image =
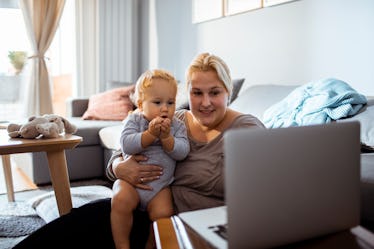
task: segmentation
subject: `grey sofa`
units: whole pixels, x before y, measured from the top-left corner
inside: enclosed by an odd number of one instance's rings
[[[82,99],[71,99],[68,103],[68,108],[69,120],[78,126],[78,130],[77,135],[83,136],[83,142],[76,148],[66,153],[69,170],[70,179],[73,180],[97,177],[105,178],[105,168],[112,151],[119,148],[119,137],[122,127],[121,121],[96,121],[82,120],[80,117],[87,108],[88,99]],[[247,86],[244,84],[237,97],[230,105],[231,108],[246,113],[250,113],[262,120],[264,111],[272,105],[281,100],[297,87],[296,85],[265,85]],[[374,153],[364,150],[361,156],[361,186],[362,208],[362,223],[366,226],[374,230]],[[370,146],[374,146],[374,99],[370,99],[367,106],[362,109],[360,113],[350,118],[339,120],[341,122],[352,120],[359,120],[361,124],[361,140]],[[36,153],[33,157],[34,167],[34,181],[41,183],[49,182],[49,175],[44,155]],[[45,163],[41,163],[44,159]]]
[[[78,129],[75,135],[83,137],[83,141],[75,148],[70,150],[66,150],[66,157],[69,175],[71,181],[94,178],[105,178],[105,167],[107,160],[105,160],[104,151],[99,135],[99,131],[103,128],[121,124],[121,121],[84,120],[81,117],[87,108],[88,106],[88,98],[72,98],[67,101],[67,117],[70,122],[76,125]],[[31,177],[36,185],[50,184],[50,179],[46,155],[44,152],[32,153],[32,172]]]

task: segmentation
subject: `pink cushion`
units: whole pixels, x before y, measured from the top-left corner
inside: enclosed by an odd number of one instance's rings
[[[134,90],[135,84],[130,86],[117,88],[93,95],[89,99],[88,108],[84,114],[83,114],[82,118],[86,120],[118,120],[120,121],[126,118],[129,111],[133,109],[134,106],[129,97],[130,93]]]

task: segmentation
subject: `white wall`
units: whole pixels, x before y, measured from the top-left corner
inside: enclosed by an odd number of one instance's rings
[[[374,1],[370,0],[301,0],[197,24],[191,24],[191,0],[157,0],[157,7],[158,50],[159,66],[172,71],[180,80],[184,80],[184,71],[192,58],[198,53],[208,51],[216,54],[223,58],[230,66],[233,78],[245,77],[247,85],[272,83],[277,84],[300,84],[324,77],[335,77],[345,81],[357,90],[366,95],[374,95]]]

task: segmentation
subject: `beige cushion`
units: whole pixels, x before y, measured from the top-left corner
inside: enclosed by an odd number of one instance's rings
[[[105,148],[115,150],[120,149],[120,142],[119,144],[120,137],[123,127],[123,125],[115,125],[117,126],[113,126],[102,128],[99,132],[99,136],[102,144]]]

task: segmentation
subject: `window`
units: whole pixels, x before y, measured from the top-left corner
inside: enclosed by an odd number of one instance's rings
[[[21,84],[27,84],[27,80],[22,80],[23,75],[22,70],[17,69],[9,58],[11,52],[14,59],[19,63],[22,52],[27,53],[26,57],[30,56],[30,45],[25,26],[21,9],[18,6],[18,1],[6,1],[12,4],[0,4],[0,29],[3,35],[0,42],[0,122],[5,121],[21,119],[23,114],[23,104],[20,90],[26,88]],[[56,33],[53,41],[49,49],[46,53],[47,60],[46,61],[52,86],[52,96],[54,113],[65,116],[65,100],[72,95],[76,61],[75,50],[75,4],[74,0],[67,0],[65,4],[59,27]],[[27,63],[27,57],[24,62]]]
[[[193,3],[193,22],[196,23],[214,19],[222,17],[223,13],[223,4],[222,0],[202,0],[204,1],[198,0],[194,0]]]
[[[271,6],[288,2],[294,1],[296,0],[192,0],[192,7],[193,23],[197,23],[231,15],[245,12],[265,7]]]
[[[0,42],[0,120],[14,119],[19,117],[21,109],[20,100],[20,91],[22,79],[22,62],[26,59],[22,56],[22,52],[27,53],[29,50],[29,45],[21,10],[13,5],[11,5],[0,8],[0,29],[2,34],[8,34],[1,37]]]

